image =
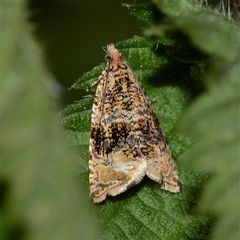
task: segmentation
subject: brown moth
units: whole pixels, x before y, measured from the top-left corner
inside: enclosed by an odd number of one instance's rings
[[[174,162],[171,156],[171,152],[161,129],[158,121],[148,100],[140,86],[129,65],[121,53],[117,50],[112,43],[107,46],[107,62],[106,67],[99,78],[92,109],[91,124],[91,133],[89,149],[90,154],[89,161],[89,172],[90,196],[95,203],[101,202],[106,199],[107,195],[115,196],[125,191],[134,185],[139,183],[146,174],[151,179],[159,183],[162,189],[175,193],[180,191],[180,183]]]

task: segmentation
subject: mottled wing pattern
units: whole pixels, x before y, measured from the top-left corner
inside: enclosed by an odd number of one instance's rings
[[[96,92],[93,105],[92,113],[91,128],[89,168],[90,172],[89,176],[90,190],[90,195],[94,202],[102,202],[108,194],[114,196],[125,191],[131,186],[139,183],[145,174],[152,179],[160,183],[163,189],[173,192],[179,192],[179,180],[176,172],[176,168],[171,156],[169,148],[159,126],[159,123],[146,97],[128,64],[119,51],[112,44],[107,47],[108,53],[108,62],[106,67],[99,79],[99,83]]]

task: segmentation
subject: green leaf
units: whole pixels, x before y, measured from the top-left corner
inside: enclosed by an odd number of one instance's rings
[[[200,4],[199,1],[195,0],[170,0],[172,1],[164,0],[154,0],[154,1],[159,8],[164,13],[169,16],[176,17],[181,16],[181,17],[187,14],[194,12],[196,12],[203,9],[200,8]]]
[[[57,109],[49,93],[51,89],[47,87],[50,78],[43,66],[39,50],[30,35],[28,26],[25,19],[25,1],[1,1],[1,43],[3,47],[1,58],[3,70],[3,78],[1,78],[1,142],[1,220],[0,224],[1,234],[1,239],[97,239],[99,226],[96,222],[89,203],[86,187],[80,181],[75,170],[78,166],[74,162],[75,157],[66,145],[64,135],[57,118]]]
[[[225,69],[219,85],[211,85],[210,89],[196,101],[186,113],[182,121],[182,131],[190,134],[194,136],[196,143],[185,154],[183,161],[186,166],[194,166],[196,169],[211,173],[212,177],[205,191],[200,205],[202,210],[220,216],[213,234],[212,239],[237,239],[240,233],[237,223],[240,218],[239,211],[235,211],[239,206],[238,200],[239,198],[239,160],[240,138],[239,121],[240,123],[239,106],[240,99],[239,95],[240,83],[239,79],[240,69],[240,59],[235,62],[227,69]],[[214,71],[209,74],[207,81],[214,81],[212,78],[219,76],[219,72]]]
[[[159,9],[169,16],[170,21],[167,29],[173,31],[173,29],[180,31],[188,36],[194,45],[201,50],[213,56],[221,59],[221,61],[229,62],[239,56],[240,48],[240,34],[239,27],[240,26],[229,20],[224,16],[217,13],[210,9],[201,8],[189,0],[183,0],[179,1],[177,0],[169,1],[163,0],[159,1],[155,0],[159,8]],[[151,28],[146,30],[146,35],[162,35],[164,30],[160,24],[159,26]],[[166,25],[163,26],[166,28]]]
[[[94,206],[104,224],[104,233],[100,239],[204,239],[209,230],[209,218],[200,215],[194,214],[194,209],[206,177],[185,169],[179,169],[182,186],[182,191],[178,194],[171,194],[160,189],[159,185],[146,178],[143,182],[119,196],[114,197],[109,197],[101,204],[95,204]],[[189,88],[194,89],[193,85],[185,84],[191,76],[191,71],[186,71],[186,65],[183,63],[178,63],[171,74],[166,70],[173,66],[173,61],[163,54],[154,52],[156,46],[144,38],[136,37],[131,39],[117,43],[116,46],[124,55],[131,66],[135,74],[144,87],[148,96],[151,100],[162,127],[170,143],[174,158],[178,162],[179,157],[188,147],[190,143],[188,137],[176,133],[175,126],[192,97]],[[81,153],[81,164],[87,170],[83,174],[87,180],[88,170],[87,172],[88,159],[87,130],[90,124],[90,110],[88,113],[82,106],[87,104],[80,102],[71,106],[63,112],[63,121],[65,126],[68,130],[67,135],[74,145]],[[89,84],[86,88],[89,88],[91,83],[98,77],[99,72],[98,67],[83,76],[83,81]],[[81,78],[72,86],[77,89],[81,84]]]
[[[101,64],[90,71],[83,76],[74,84],[72,86],[70,89],[75,88],[73,89],[84,90],[89,91],[90,84],[94,82],[101,73],[102,72],[104,68],[104,64],[103,63]]]
[[[196,13],[182,18],[177,21],[176,22],[177,27],[181,28],[191,39],[194,45],[201,49],[207,53],[219,58],[226,62],[231,60],[235,58],[239,55],[240,50],[239,45],[240,47],[240,36],[239,27],[233,23],[221,16],[208,12],[203,12],[199,13]],[[206,39],[206,35],[208,36]]]
[[[152,4],[138,4],[132,3],[134,4],[123,4],[123,6],[127,7],[130,13],[136,17],[142,22],[146,24],[152,23],[153,21],[158,19],[158,12],[156,11],[156,7],[155,5],[151,3]]]
[[[205,92],[197,98],[183,116],[181,128],[181,132],[191,137],[192,146],[184,154],[183,159],[184,165],[209,174],[210,178],[206,185],[199,208],[202,212],[207,212],[217,217],[217,221],[210,239],[238,239],[240,235],[239,229],[237,223],[240,217],[239,211],[236,211],[239,205],[237,199],[239,199],[239,151],[240,147],[239,140],[240,133],[239,124],[240,120],[239,109],[239,95],[240,83],[239,79],[240,69],[240,61],[239,57],[240,47],[240,30],[239,25],[229,20],[224,16],[209,9],[202,8],[194,5],[193,1],[188,0],[178,1],[164,1],[156,1],[159,8],[166,16],[164,24],[160,24],[152,27],[146,30],[147,36],[157,36],[159,40],[164,36],[168,37],[178,33],[184,34],[197,49],[207,54],[208,58],[207,62],[208,68],[204,68],[203,80]],[[181,3],[181,7],[177,6]]]

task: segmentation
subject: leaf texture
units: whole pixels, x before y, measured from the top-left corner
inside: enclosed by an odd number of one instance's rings
[[[185,153],[183,157],[183,163],[184,165],[209,174],[209,179],[206,183],[206,187],[203,193],[202,200],[199,204],[199,209],[215,215],[217,220],[210,239],[236,239],[240,238],[239,225],[240,214],[236,209],[240,207],[237,199],[239,199],[239,168],[240,146],[239,142],[240,136],[239,92],[240,86],[239,76],[240,62],[239,54],[240,50],[240,31],[239,24],[226,18],[225,16],[209,8],[202,8],[193,1],[189,0],[173,1],[159,1],[155,0],[156,4],[169,21],[168,29],[171,27],[172,32],[176,31],[187,36],[191,43],[199,50],[207,54],[207,68],[203,68],[204,72],[201,81],[203,82],[205,91],[196,98],[183,116],[181,127],[182,132],[191,137],[193,144]],[[168,37],[167,31],[162,31],[162,26],[160,24],[145,30],[149,36],[156,35],[160,40],[165,33]],[[182,7],[177,7],[179,3]]]

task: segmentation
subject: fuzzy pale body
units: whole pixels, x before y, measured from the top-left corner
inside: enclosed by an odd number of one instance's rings
[[[140,86],[130,67],[119,51],[115,48],[113,44],[107,45],[107,56],[108,58],[106,67],[99,79],[97,88],[93,104],[91,122],[91,133],[89,149],[90,154],[89,161],[89,173],[90,195],[94,202],[101,202],[109,195],[114,196],[123,192],[132,186],[140,182],[145,175],[160,184],[161,188],[171,192],[180,192],[180,184],[175,165],[165,138],[162,132],[158,121],[147,98]]]

